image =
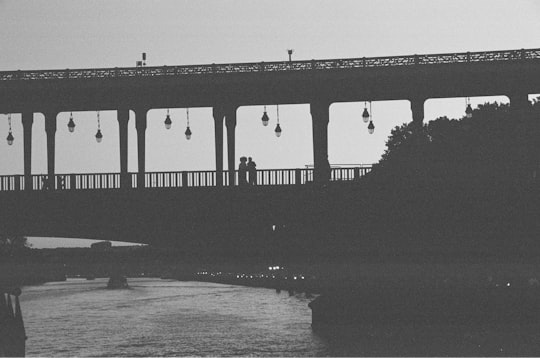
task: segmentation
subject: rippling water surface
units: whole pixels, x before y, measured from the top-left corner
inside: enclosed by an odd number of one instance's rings
[[[27,333],[27,355],[32,356],[449,356],[540,356],[540,324],[526,325],[518,323],[493,325],[487,324],[477,326],[466,324],[458,326],[437,324],[421,325],[407,321],[397,324],[385,325],[372,322],[351,330],[336,331],[335,327],[326,332],[313,332],[311,325],[311,312],[308,306],[309,300],[302,295],[289,296],[285,291],[278,295],[274,290],[217,284],[153,279],[129,279],[131,290],[105,290],[106,280],[98,279],[94,281],[74,280],[24,288],[21,300]]]
[[[27,356],[165,356],[208,355],[217,356],[259,355],[268,356],[317,356],[330,354],[323,340],[313,333],[311,327],[311,312],[308,306],[309,300],[301,295],[290,296],[285,292],[278,295],[274,290],[216,284],[153,279],[129,279],[130,290],[105,290],[106,280],[98,279],[92,281],[72,279],[64,282],[24,288],[21,298],[27,334]]]

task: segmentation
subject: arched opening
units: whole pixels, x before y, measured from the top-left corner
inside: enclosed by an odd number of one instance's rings
[[[280,138],[275,135],[278,111],[276,104],[267,104],[268,126],[263,126],[261,118],[263,114],[263,106],[254,106],[240,107],[237,113],[236,144],[237,159],[243,156],[252,157],[257,164],[257,168],[264,169],[302,168],[309,164],[313,163],[311,117],[308,104],[286,105],[279,105],[279,123],[282,131]]]
[[[330,108],[329,135],[328,141],[329,153],[329,160],[331,165],[370,165],[378,162],[385,149],[386,141],[394,127],[411,120],[410,107],[409,102],[405,100],[397,100],[393,101],[375,101],[371,102],[339,103],[333,103]],[[375,127],[373,134],[368,133],[368,123],[364,123],[362,116],[366,107]]]
[[[99,122],[100,131],[103,137],[100,143],[96,142],[96,135],[98,128],[98,111],[86,111],[84,112],[73,112],[73,120],[75,127],[74,131],[70,132],[68,126],[71,112],[62,112],[57,115],[57,128],[55,137],[56,147],[55,153],[56,159],[55,172],[59,174],[80,173],[115,173],[119,172],[119,131],[116,111],[99,111]]]
[[[192,135],[190,139],[186,139],[187,117],[187,108],[170,108],[169,113],[172,124],[170,129],[166,129],[164,123],[168,109],[153,109],[148,112],[147,118],[146,141],[146,172],[165,171],[190,171],[215,170],[214,125],[211,108],[189,108],[189,124]],[[136,134],[135,136],[135,147],[136,145]]]
[[[23,174],[24,169],[23,138],[23,127],[21,121],[21,114],[17,113],[11,115],[11,126],[13,141],[11,145],[9,145],[6,138],[7,138],[9,131],[8,114],[0,114],[0,132],[2,136],[2,141],[0,145],[3,154],[0,158],[0,175],[12,175]]]

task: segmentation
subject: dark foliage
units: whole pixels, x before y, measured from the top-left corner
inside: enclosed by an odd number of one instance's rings
[[[486,103],[474,109],[472,118],[450,119],[446,117],[441,117],[424,125],[420,130],[416,129],[413,123],[407,123],[393,129],[387,143],[387,148],[374,172],[376,176],[389,178],[399,176],[401,180],[436,180],[449,183],[474,181],[478,182],[493,181],[535,180],[539,162],[540,102],[535,99],[528,114],[520,115],[513,112],[507,104]]]
[[[0,235],[0,256],[13,256],[13,255],[30,248],[31,246],[26,237],[22,236],[14,236]]]

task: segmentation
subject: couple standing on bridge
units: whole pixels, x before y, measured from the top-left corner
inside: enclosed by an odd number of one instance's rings
[[[240,159],[240,162],[238,170],[238,184],[241,186],[249,184],[252,185],[256,185],[256,164],[251,157],[247,158],[243,155]]]

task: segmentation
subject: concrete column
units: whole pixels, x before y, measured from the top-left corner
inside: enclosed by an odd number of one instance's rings
[[[526,178],[530,178],[534,180],[537,175],[539,156],[537,149],[538,145],[537,135],[534,135],[535,129],[538,128],[537,121],[532,121],[530,115],[531,105],[528,99],[528,93],[521,91],[516,91],[508,95],[510,102],[510,118],[514,124],[511,130],[513,137],[517,139],[516,145],[510,149],[514,151],[516,157],[515,164],[520,177]]]
[[[518,119],[525,119],[528,112],[531,107],[531,105],[528,99],[528,94],[525,92],[519,92],[513,93],[508,95],[510,102],[510,108],[512,115]]]
[[[236,160],[235,155],[235,131],[237,119],[236,116],[237,107],[230,107],[226,109],[225,117],[225,121],[227,129],[227,150],[228,160],[229,182],[229,186],[235,186],[235,164]]]
[[[24,148],[24,185],[26,191],[32,190],[31,164],[32,154],[32,135],[33,115],[33,111],[26,111],[22,113],[23,136]]]
[[[126,188],[130,187],[130,182],[128,174],[128,133],[129,109],[118,109],[117,112],[117,118],[119,125],[119,144],[120,166],[120,188]]]
[[[215,145],[216,167],[216,186],[223,186],[223,131],[224,113],[222,107],[215,106],[213,109],[213,114],[215,129]]]
[[[45,128],[47,140],[47,156],[48,180],[47,184],[49,190],[55,190],[55,135],[57,127],[57,116],[58,112],[54,111],[44,111],[45,119]]]
[[[410,99],[410,104],[412,113],[413,123],[417,128],[421,129],[423,125],[424,115],[424,105],[425,99],[423,98],[412,98],[414,99]]]
[[[145,187],[144,177],[145,173],[145,133],[147,126],[147,109],[137,109],[135,110],[137,137],[138,159],[137,188],[141,189]]]
[[[330,103],[326,101],[318,101],[310,103],[310,110],[312,118],[313,140],[314,162],[314,182],[328,182],[331,177],[331,170],[328,158],[328,134],[329,112],[329,107]]]

